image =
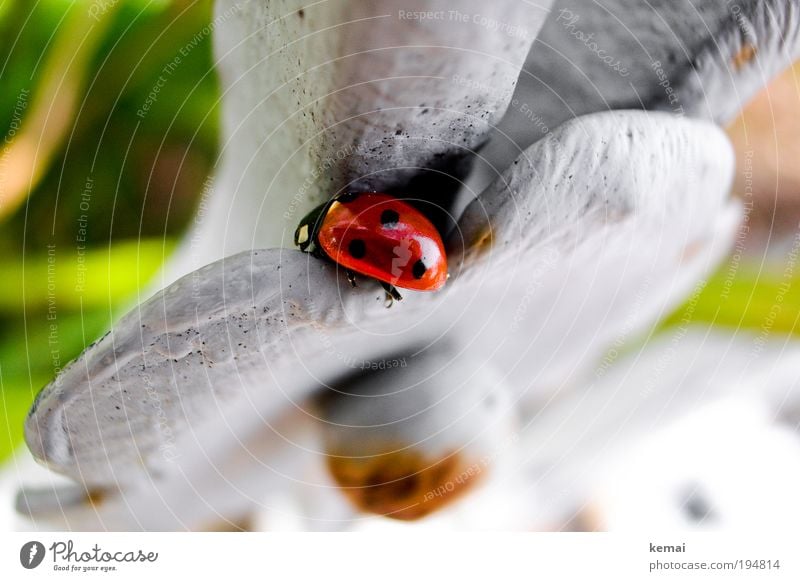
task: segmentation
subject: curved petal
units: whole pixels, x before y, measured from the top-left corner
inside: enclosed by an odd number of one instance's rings
[[[798,517],[796,491],[800,483],[800,384],[796,371],[800,359],[800,347],[794,339],[744,334],[728,335],[717,330],[681,325],[616,362],[586,389],[559,399],[520,429],[514,452],[518,461],[499,484],[485,491],[484,504],[493,507],[514,506],[513,513],[503,515],[497,527],[542,530],[598,530],[743,531],[761,527],[771,530],[793,530]],[[448,521],[435,523],[442,527],[464,526],[453,514]],[[358,529],[370,528],[366,522],[355,525]]]
[[[262,419],[250,401],[237,405],[226,414],[194,426],[167,449],[160,450],[171,458],[168,468],[132,482],[121,477],[121,487],[90,488],[83,484],[27,474],[25,487],[17,493],[16,508],[40,529],[52,527],[63,530],[220,530],[285,529],[324,530],[341,527],[357,519],[324,469],[324,454],[319,451],[319,428],[317,420],[300,408],[291,408],[275,421]],[[286,500],[297,499],[301,502],[294,505]]]
[[[725,203],[732,179],[733,155],[729,141],[721,130],[707,123],[674,118],[668,114],[625,111],[588,115],[565,124],[526,151],[497,179],[470,204],[458,222],[458,231],[451,235],[449,258],[472,263],[484,258],[494,263],[520,257],[539,245],[550,242],[580,241],[587,227],[602,223],[619,223],[629,216],[661,219],[668,215],[690,223],[695,230],[706,227],[706,214],[716,214]]]
[[[436,308],[418,317],[409,316],[431,299],[423,294],[406,297],[403,317],[384,307],[384,296],[375,283],[364,282],[360,289],[352,289],[334,266],[295,251],[276,250],[245,253],[212,264],[180,280],[148,300],[117,323],[112,332],[89,348],[38,395],[26,424],[26,440],[34,455],[57,471],[71,476],[91,487],[123,484],[160,471],[169,460],[169,451],[185,427],[222,412],[245,393],[258,393],[260,410],[267,420],[308,395],[311,389],[351,370],[362,362],[394,355],[398,349],[421,348],[439,332],[439,324],[421,324],[437,318]]]
[[[474,338],[475,351],[508,374],[508,382],[530,398],[547,400],[565,381],[577,381],[579,369],[593,363],[614,341],[618,351],[661,316],[667,315],[718,262],[732,243],[739,216],[738,206],[729,202],[728,193],[733,171],[733,153],[723,132],[709,123],[680,119],[665,113],[613,112],[582,117],[566,124],[532,146],[467,208],[449,242],[451,270],[462,268],[458,292],[468,294],[460,319],[462,336]],[[480,337],[489,337],[490,352]]]
[[[554,127],[577,116],[612,109],[656,109],[711,120],[721,124],[727,124],[769,80],[800,57],[800,4],[795,0],[747,0],[736,2],[723,2],[715,0],[655,0],[645,3],[634,0],[576,1],[556,1],[525,65],[512,106],[494,134],[485,155],[493,165],[503,168],[526,147]]]
[[[237,0],[223,0],[217,3],[216,49],[224,90],[222,165],[212,191],[206,192],[195,225],[182,252],[165,275],[165,283],[210,261],[250,248],[292,246],[291,234],[303,215],[341,189],[351,187],[405,192],[448,209],[473,150],[484,142],[492,123],[505,112],[527,52],[544,19],[550,0],[533,5],[515,0],[502,0],[490,3],[471,0],[454,5],[443,0],[413,0],[400,6],[388,0],[308,3],[292,0],[241,3]]]
[[[35,456],[59,472],[69,475],[94,495],[97,488],[120,499],[163,482],[180,490],[200,478],[185,478],[180,472],[238,473],[221,459],[242,457],[236,442],[254,439],[316,391],[349,375],[355,368],[433,347],[446,339],[458,350],[457,360],[483,362],[502,370],[515,393],[541,393],[546,374],[592,355],[609,336],[602,330],[618,309],[628,305],[627,284],[654,276],[654,294],[678,270],[695,277],[713,243],[714,214],[723,207],[729,152],[714,128],[662,116],[632,113],[598,116],[570,124],[531,150],[525,166],[515,166],[505,178],[509,186],[491,188],[466,212],[460,231],[472,246],[454,250],[455,275],[444,291],[434,294],[408,293],[402,304],[388,311],[376,284],[351,289],[334,266],[293,251],[277,250],[244,253],[210,265],[169,286],[121,320],[110,334],[90,348],[41,393],[27,423],[27,441]],[[256,501],[243,494],[225,511],[213,501],[197,517],[221,514],[231,521]],[[199,523],[184,516],[207,495],[200,493],[174,518],[148,524],[156,528]],[[567,270],[537,268],[548,255]],[[256,453],[249,456],[257,464],[240,472],[264,474]],[[667,230],[670,235],[652,241],[654,229]],[[655,180],[643,165],[670,179]],[[489,226],[490,246],[479,235]],[[666,171],[677,164],[686,172]],[[667,284],[665,294],[678,293]]]
[[[383,370],[362,375],[347,382],[342,391],[327,392],[322,399],[325,424],[323,432],[330,471],[352,503],[360,510],[402,520],[415,520],[438,511],[492,478],[498,459],[515,438],[516,417],[500,376],[479,359],[465,357],[456,350],[443,347],[432,352],[402,357],[389,362]]]

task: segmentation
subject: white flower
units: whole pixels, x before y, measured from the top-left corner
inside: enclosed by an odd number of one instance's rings
[[[613,2],[621,22],[602,14],[592,1],[578,2],[580,19],[566,30],[559,11],[514,0],[460,3],[458,12],[441,0],[406,2],[402,16],[391,2],[332,2],[305,7],[297,1],[240,3],[218,2],[217,51],[224,88],[223,159],[216,188],[163,281],[188,273],[139,305],[43,390],[26,425],[26,440],[35,457],[77,484],[66,487],[22,488],[17,507],[48,526],[124,529],[281,528],[356,528],[372,521],[365,511],[405,519],[449,513],[463,526],[557,526],[584,491],[558,493],[539,504],[527,492],[543,478],[520,479],[520,457],[537,463],[564,444],[543,431],[563,399],[585,394],[586,373],[615,339],[645,330],[680,301],[728,250],[737,224],[739,206],[727,199],[734,163],[728,140],[716,126],[669,112],[605,111],[619,107],[664,109],[676,93],[687,114],[723,121],[772,73],[797,54],[797,10],[794,2],[749,2],[742,5],[753,35],[725,5],[706,3],[699,17],[666,1],[654,3],[675,35],[653,34],[647,10]],[[402,303],[386,310],[379,286],[364,280],[353,290],[336,267],[290,249],[290,235],[303,213],[342,188],[408,192],[441,208],[441,225],[456,224],[446,241],[452,277],[442,292],[408,293]],[[510,156],[502,150],[507,141],[496,134],[481,174],[496,173],[463,212],[457,187],[470,161],[510,102],[510,121],[532,110],[541,116],[527,121],[529,147]],[[534,44],[523,78],[540,84],[512,99],[512,90],[530,45],[543,22],[542,36],[554,42]],[[611,67],[585,39],[594,30],[622,64]],[[471,494],[496,508],[463,512],[456,501]],[[498,494],[520,510],[496,511]],[[663,59],[665,70],[655,72],[651,58]],[[544,50],[571,60],[561,64]]]

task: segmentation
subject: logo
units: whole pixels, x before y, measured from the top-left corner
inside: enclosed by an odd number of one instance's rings
[[[404,269],[409,262],[412,256],[411,247],[411,239],[407,238],[403,238],[399,244],[394,247],[393,252],[394,256],[392,260],[391,273],[395,281],[399,280],[403,273]]]
[[[23,545],[20,551],[20,561],[23,567],[27,569],[33,569],[39,566],[45,557],[45,548],[43,544],[37,541],[30,541]]]

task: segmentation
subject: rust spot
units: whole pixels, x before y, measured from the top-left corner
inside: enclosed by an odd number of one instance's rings
[[[756,55],[758,50],[756,46],[750,43],[746,43],[734,57],[731,61],[733,68],[738,72],[748,64],[752,62]]]
[[[303,17],[304,19],[305,13],[303,9],[299,9],[297,12],[298,16],[302,19]]]
[[[600,510],[597,506],[591,504],[576,511],[566,523],[561,523],[551,529],[552,531],[565,532],[600,532],[605,530]]]
[[[417,451],[403,450],[364,458],[349,458],[337,455],[328,455],[328,468],[345,495],[358,508],[364,511],[404,521],[415,520],[431,514],[459,498],[475,484],[484,470],[480,464],[467,465],[458,454],[450,454],[438,459],[425,457]]]
[[[471,246],[477,251],[482,252],[490,249],[494,242],[492,225],[487,225],[482,229],[474,239]]]
[[[698,256],[705,247],[706,246],[705,241],[701,240],[696,240],[691,242],[685,246],[682,253],[680,257],[680,263],[682,264],[691,260]]]
[[[204,523],[197,527],[197,532],[248,532],[256,530],[252,518],[248,517],[244,517],[240,519],[232,520],[225,519],[219,515],[218,520],[212,520]]]
[[[89,506],[94,508],[98,508],[102,505],[105,500],[106,496],[106,491],[99,489],[95,489],[87,491],[85,499],[85,503]]]

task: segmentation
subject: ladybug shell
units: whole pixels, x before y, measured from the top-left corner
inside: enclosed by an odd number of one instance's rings
[[[441,237],[430,221],[416,208],[389,195],[378,193],[360,193],[341,196],[330,203],[317,233],[317,241],[322,250],[335,262],[357,273],[368,276],[401,288],[423,291],[439,290],[447,281],[447,261]]]

